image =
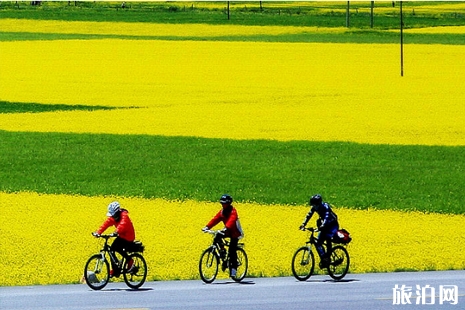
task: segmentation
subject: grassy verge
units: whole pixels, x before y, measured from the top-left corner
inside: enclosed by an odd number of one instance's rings
[[[264,204],[304,204],[311,193],[319,192],[336,205],[365,209],[371,207],[383,209],[419,210],[429,212],[464,213],[461,184],[465,184],[464,147],[369,145],[333,142],[282,142],[258,140],[246,141],[195,138],[146,136],[0,132],[2,159],[0,163],[0,190],[8,192],[19,191],[33,191],[41,193],[64,193],[68,194],[134,196],[150,198],[157,197],[171,199],[191,199],[203,201],[216,201],[219,193],[230,192],[240,201],[252,201]]]

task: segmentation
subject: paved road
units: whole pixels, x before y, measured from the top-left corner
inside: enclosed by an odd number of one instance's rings
[[[334,282],[327,276],[315,276],[304,282],[297,281],[293,278],[246,278],[241,284],[226,280],[218,280],[208,286],[200,281],[178,281],[148,282],[139,290],[130,290],[122,283],[110,283],[103,291],[92,291],[85,285],[29,286],[25,287],[0,287],[0,309],[11,310],[45,309],[50,310],[64,309],[69,310],[95,310],[114,309],[123,310],[167,309],[204,310],[217,308],[221,310],[236,309],[329,309],[360,310],[371,309],[375,310],[394,309],[465,309],[465,271],[447,271],[441,272],[396,273],[376,274],[349,274],[342,282]],[[406,286],[402,294],[401,285]],[[399,289],[394,290],[397,284]],[[410,292],[411,298],[407,298]]]

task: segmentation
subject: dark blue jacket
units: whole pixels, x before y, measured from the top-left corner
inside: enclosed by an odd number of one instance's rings
[[[337,215],[332,211],[331,207],[328,202],[324,202],[319,206],[312,206],[310,210],[306,216],[303,223],[303,226],[305,226],[311,218],[315,212],[318,213],[319,216],[321,220],[321,226],[327,227],[333,225],[338,225],[337,219]]]

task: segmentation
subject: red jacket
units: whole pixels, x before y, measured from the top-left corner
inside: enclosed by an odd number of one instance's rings
[[[108,217],[106,221],[100,227],[97,232],[98,234],[102,234],[105,230],[111,226],[115,226],[119,237],[127,241],[131,242],[135,240],[135,232],[133,224],[128,215],[128,211],[122,208],[120,217],[118,223],[112,216]]]
[[[216,225],[220,222],[224,223],[226,230],[226,236],[233,238],[242,238],[244,234],[241,227],[236,209],[231,206],[230,208],[226,208],[219,211],[214,217],[206,226],[210,229]]]

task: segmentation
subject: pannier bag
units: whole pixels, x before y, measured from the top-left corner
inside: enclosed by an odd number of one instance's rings
[[[145,248],[141,241],[137,241],[137,240],[133,242],[131,247],[130,252],[143,252]]]
[[[349,232],[348,231],[344,229],[341,229],[337,231],[332,240],[332,242],[337,243],[348,244],[352,239]]]

